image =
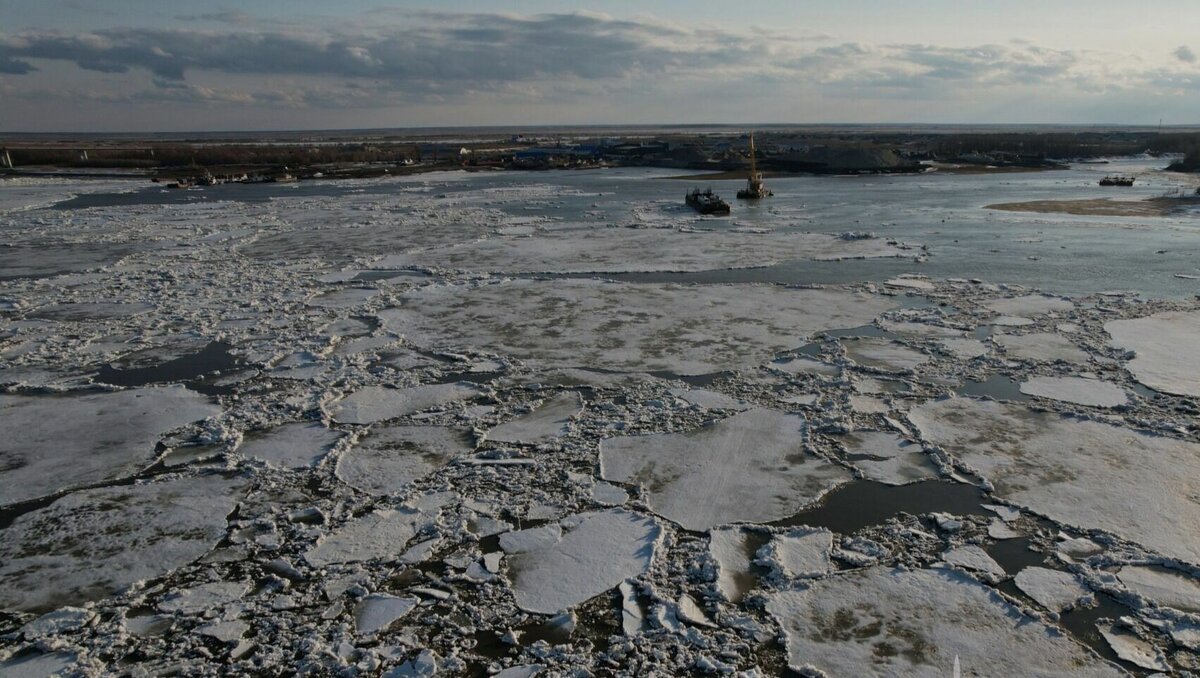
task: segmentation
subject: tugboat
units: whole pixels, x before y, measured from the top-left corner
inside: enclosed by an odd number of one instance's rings
[[[730,205],[714,193],[711,188],[706,189],[703,191],[697,188],[688,193],[685,197],[686,203],[701,214],[708,215],[728,215],[731,211]]]
[[[1099,186],[1133,186],[1136,177],[1131,176],[1109,175],[1099,181]]]
[[[756,155],[753,134],[750,134],[750,172],[747,183],[746,188],[737,191],[737,199],[759,199],[772,196],[773,192],[766,188],[763,181],[761,173],[757,172],[756,161]]]

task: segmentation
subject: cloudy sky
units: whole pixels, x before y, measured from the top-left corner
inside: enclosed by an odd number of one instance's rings
[[[1193,0],[622,0],[584,2],[455,0],[394,2],[383,0],[256,0],[252,2],[149,0],[0,0],[0,131],[174,131],[536,124],[915,122],[948,123],[1101,123],[1188,124],[1200,121],[1200,2]]]

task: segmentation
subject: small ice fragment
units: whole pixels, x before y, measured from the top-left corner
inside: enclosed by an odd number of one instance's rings
[[[628,500],[629,496],[628,492],[622,487],[606,482],[597,482],[592,489],[592,496],[594,501],[605,506],[618,506],[623,504]]]
[[[624,581],[617,586],[621,596],[622,628],[625,636],[635,636],[642,632],[645,624],[644,616],[637,598],[636,590],[630,581]]]
[[[693,625],[713,628],[717,627],[707,616],[703,610],[690,595],[685,593],[680,596],[677,605],[677,614],[678,618],[685,622]]]
[[[382,678],[431,678],[439,673],[441,658],[438,654],[429,649],[423,649],[416,657],[384,673]]]
[[[989,537],[999,540],[1004,540],[1021,537],[1023,533],[1011,527],[998,518],[993,518],[988,527],[988,533]]]

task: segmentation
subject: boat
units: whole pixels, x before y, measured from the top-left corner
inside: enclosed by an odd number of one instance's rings
[[[710,215],[710,214],[727,215],[732,211],[730,205],[714,193],[711,188],[706,189],[703,191],[697,188],[688,193],[685,197],[686,203],[701,214]]]
[[[749,142],[750,162],[750,173],[748,178],[746,187],[738,191],[736,195],[738,199],[759,199],[772,196],[773,192],[766,188],[762,178],[761,173],[757,171],[756,160],[756,154],[753,135],[751,133]]]
[[[1099,181],[1099,186],[1133,186],[1136,177],[1131,176],[1109,175]]]

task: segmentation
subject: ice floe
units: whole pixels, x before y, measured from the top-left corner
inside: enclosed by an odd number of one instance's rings
[[[207,397],[179,385],[114,392],[28,396],[0,395],[0,505],[22,502],[69,488],[127,476],[147,466],[154,459],[155,445],[164,433],[188,423],[218,414],[222,410]]]
[[[939,477],[938,468],[924,451],[921,445],[894,434],[876,431],[864,431],[847,434],[842,441],[851,455],[851,464],[860,470],[869,479],[894,485],[899,485]]]
[[[395,557],[402,553],[405,545],[430,518],[416,509],[396,509],[381,509],[354,519],[339,529],[319,537],[317,541],[304,555],[305,560],[314,567],[324,567],[332,564],[367,561],[375,559]]]
[[[287,424],[263,433],[251,433],[246,436],[238,450],[242,455],[264,461],[273,466],[292,469],[314,467],[325,456],[342,437],[341,433],[331,430],[318,422]]]
[[[1076,404],[1110,408],[1126,405],[1129,400],[1128,394],[1118,386],[1098,379],[1079,377],[1033,377],[1019,385],[1021,392],[1027,394]]]
[[[1120,676],[1123,672],[1100,659],[1052,627],[1025,616],[985,586],[963,574],[948,570],[906,570],[875,567],[811,582],[803,589],[770,593],[766,609],[781,622],[785,633],[790,666],[796,671],[822,672],[826,675],[879,675],[946,676],[958,662],[965,674]]]
[[[1158,567],[1136,566],[1122,567],[1117,574],[1118,578],[1133,592],[1159,605],[1173,608],[1191,613],[1200,613],[1200,581],[1181,572]]]
[[[391,388],[379,386],[368,386],[354,392],[333,404],[329,413],[339,423],[371,424],[419,412],[429,408],[475,397],[480,393],[475,387],[464,383],[433,384],[404,388]]]
[[[468,432],[454,428],[432,426],[377,425],[339,458],[336,465],[336,476],[351,486],[374,495],[388,495],[402,492],[407,485],[455,459],[472,451],[474,447]]]
[[[1040,567],[1028,567],[1021,570],[1014,579],[1016,586],[1024,593],[1044,607],[1052,612],[1060,612],[1075,605],[1081,601],[1092,598],[1092,593],[1075,575],[1069,572]]]
[[[3,533],[0,551],[0,608],[36,611],[92,600],[113,594],[134,583],[160,576],[192,561],[211,549],[226,534],[226,516],[234,509],[244,484],[215,474],[85,490],[66,495],[46,507],[17,517]]]
[[[1067,312],[1074,309],[1074,305],[1070,300],[1056,297],[1041,295],[1025,295],[1023,296],[1003,298],[985,302],[984,307],[1000,315],[1009,316],[1026,317]]]
[[[557,395],[545,401],[534,411],[487,431],[487,439],[500,442],[539,444],[565,434],[572,418],[580,413],[582,406],[582,400],[577,392],[569,391]]]
[[[526,611],[549,614],[568,609],[645,572],[654,558],[662,535],[662,529],[654,519],[622,509],[610,509],[605,511],[575,515],[561,521],[561,535],[552,541],[547,539],[509,556],[509,575],[517,604]]]
[[[1032,333],[1023,335],[995,335],[992,340],[1004,349],[1005,353],[1013,357],[1027,360],[1049,362],[1084,363],[1088,361],[1088,355],[1069,340],[1055,333]]]
[[[1200,523],[1200,506],[1195,501],[1193,479],[1200,476],[1200,444],[1136,432],[1095,421],[1080,420],[1046,412],[1036,412],[1018,405],[964,398],[953,398],[925,404],[911,410],[909,416],[924,438],[941,447],[993,484],[997,495],[1059,521],[1081,527],[1102,529],[1170,556],[1200,563],[1200,538],[1190,526]]]
[[[843,344],[849,357],[857,364],[889,372],[909,372],[926,363],[931,359],[928,355],[899,343],[876,337],[866,337],[864,338],[844,339],[840,340]]]
[[[845,469],[805,452],[801,442],[802,416],[755,408],[688,432],[612,438],[602,441],[600,456],[601,474],[606,480],[642,484],[651,509],[693,531],[734,522],[766,522],[790,516],[851,476]]]
[[[1129,371],[1142,383],[1155,390],[1180,395],[1200,396],[1200,343],[1196,338],[1200,333],[1200,312],[1166,312],[1142,318],[1110,321],[1103,326],[1111,337],[1114,345],[1135,352],[1128,364]]]

